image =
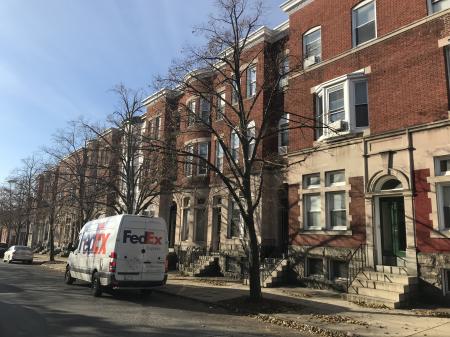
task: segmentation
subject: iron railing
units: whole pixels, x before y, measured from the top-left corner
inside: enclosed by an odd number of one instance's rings
[[[180,247],[178,247],[177,252],[179,269],[182,270],[192,266],[199,260],[200,256],[204,256],[208,253],[206,248],[202,247],[188,247],[184,249]]]
[[[359,273],[364,270],[367,266],[367,245],[361,244],[358,248],[348,254],[346,261],[347,263],[347,291]]]

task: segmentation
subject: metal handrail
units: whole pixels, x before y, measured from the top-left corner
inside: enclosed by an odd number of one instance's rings
[[[282,264],[284,260],[283,258],[279,258],[275,264],[274,263],[271,269],[267,270],[264,268],[262,269],[261,274],[261,283],[264,284],[266,280],[270,277],[273,272],[278,269],[278,267]]]
[[[356,279],[357,275],[367,267],[367,245],[362,244],[352,252],[349,253],[346,260],[347,264],[347,292],[354,280]]]

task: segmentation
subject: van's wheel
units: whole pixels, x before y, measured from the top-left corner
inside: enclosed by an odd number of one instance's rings
[[[98,297],[101,296],[102,292],[102,285],[101,287],[100,279],[97,272],[95,272],[92,277],[91,290],[92,294],[94,297]]]
[[[76,279],[72,277],[70,273],[70,267],[68,266],[67,265],[64,277],[64,282],[69,285],[73,284],[75,280]]]

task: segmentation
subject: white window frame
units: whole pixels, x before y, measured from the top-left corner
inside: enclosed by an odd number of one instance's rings
[[[361,2],[352,9],[352,38],[353,48],[358,47],[368,43],[378,38],[377,32],[378,28],[377,23],[377,11],[376,0],[366,0]],[[356,25],[356,16],[357,10],[370,4],[371,3],[373,3],[374,7],[374,24],[375,34],[374,38],[371,39],[361,43],[357,44],[356,37]]]
[[[200,158],[201,157],[205,159],[207,162],[209,155],[209,143],[207,142],[200,142],[198,143],[197,144],[197,153],[199,157],[198,160],[197,171],[197,175],[207,175],[208,171],[208,167],[207,163],[202,161]],[[201,154],[200,150],[201,146],[206,146],[206,155],[204,158]],[[204,172],[201,172],[201,169],[204,169]]]
[[[352,133],[362,132],[371,126],[356,127],[355,91],[355,83],[367,80],[363,70],[359,70],[359,71],[331,80],[313,88],[312,92],[316,95],[314,99],[322,101],[322,115],[323,119],[322,124],[322,133],[318,138],[316,129],[316,140],[321,141],[329,138]],[[344,117],[342,121],[345,123],[345,129],[340,131],[333,130],[327,126],[331,124],[329,121],[329,105],[328,98],[330,92],[343,85],[344,95]],[[368,94],[367,92],[368,120],[370,120],[370,104]],[[316,101],[316,106],[315,117],[317,120],[317,106],[320,102]],[[321,126],[317,125],[318,129]],[[367,90],[369,90],[367,83]]]
[[[450,154],[449,156],[445,156],[437,157],[435,159],[435,175],[438,176],[450,176]],[[449,162],[448,166],[447,171],[441,171],[440,167],[441,165],[441,161],[443,161],[444,160]]]
[[[347,230],[348,226],[347,221],[348,212],[347,205],[347,194],[345,190],[339,190],[335,191],[329,191],[325,192],[325,197],[326,207],[325,205],[326,213],[326,227],[331,230]],[[345,225],[341,226],[335,226],[333,227],[331,223],[331,198],[333,194],[343,194],[344,200],[344,209],[337,209],[335,210],[341,211],[345,211]]]
[[[308,230],[322,230],[323,228],[320,223],[316,226],[313,226],[308,223],[308,214],[310,213],[308,210],[307,203],[308,205],[308,199],[312,197],[318,197],[320,204],[319,206],[320,210],[314,212],[318,213],[317,212],[319,213],[319,222],[322,218],[322,210],[323,212],[321,193],[319,192],[317,193],[307,193],[303,194],[303,210],[304,228]]]
[[[447,9],[450,8],[450,0],[427,0],[428,9],[429,15],[434,15],[432,14],[438,13]],[[434,11],[433,7],[435,6],[433,5],[442,1],[446,1],[449,3],[445,6],[449,6],[445,8],[440,10]]]
[[[341,186],[345,186],[346,184],[345,174],[345,170],[332,170],[334,171],[329,171],[325,173],[326,187],[332,187]],[[331,183],[330,179],[331,175],[338,172],[341,173],[341,171],[344,175],[344,181],[335,183]]]
[[[216,116],[216,121],[219,121],[224,119],[225,110],[226,104],[226,95],[225,91],[218,93],[217,99]]]
[[[239,97],[239,91],[240,83],[237,83],[237,81],[234,74],[231,77],[231,97],[232,105],[234,105],[238,103]]]
[[[311,190],[312,189],[320,188],[321,186],[321,180],[320,173],[313,173],[311,174],[306,174],[302,176],[302,183],[303,189]],[[314,176],[318,176],[319,178],[319,184],[315,185],[309,185],[307,184],[307,180],[309,177],[313,177]]]
[[[221,172],[223,172],[224,157],[224,153],[223,148],[218,139],[215,143],[216,148],[215,165],[217,169]]]
[[[309,57],[314,56],[318,58],[318,60],[315,60],[314,64],[321,62],[322,60],[322,37],[321,26],[317,26],[312,28],[303,34],[303,53],[304,67],[307,68],[306,61]],[[311,55],[307,56],[306,53],[307,50],[306,37],[311,34],[317,32],[315,31],[320,31],[320,51],[319,55]],[[313,64],[312,64],[308,66],[312,66]],[[317,40],[313,41],[314,42]]]
[[[289,85],[289,80],[288,76],[290,69],[289,58],[289,54],[288,56],[287,52],[283,52],[280,56],[282,58],[280,63],[279,66],[279,77],[280,75],[279,84],[279,88],[282,89]]]
[[[186,155],[186,157],[184,165],[184,173],[186,177],[191,177],[193,174],[193,156],[191,155]],[[185,147],[185,151],[190,153],[194,153],[194,148],[193,144],[190,144]]]
[[[254,121],[253,120],[249,122],[247,128],[247,136],[249,144],[248,153],[248,159],[250,160],[253,154],[255,147],[256,139],[256,125]]]
[[[247,98],[251,98],[255,96],[256,95],[257,83],[257,64],[252,64],[248,66],[247,71]],[[253,79],[252,74],[254,74],[254,78]]]
[[[197,99],[195,98],[193,99],[191,99],[187,104],[187,109],[188,113],[187,120],[187,126],[189,127],[195,124],[196,119],[197,115],[197,108],[198,110],[197,103]]]
[[[450,187],[450,181],[446,182],[438,183],[436,184],[437,196],[438,216],[439,230],[442,231],[450,231],[450,224],[447,228],[444,223],[445,219],[444,212],[443,197],[444,199],[443,192],[443,188],[446,187]]]
[[[278,144],[279,154],[286,154],[288,149],[289,143],[289,117],[290,117],[288,113],[284,113],[280,119],[278,123]],[[287,134],[287,144],[284,145],[282,144],[283,134]]]
[[[239,160],[240,140],[238,135],[236,131],[234,130],[231,131],[230,142],[231,158],[237,163]]]

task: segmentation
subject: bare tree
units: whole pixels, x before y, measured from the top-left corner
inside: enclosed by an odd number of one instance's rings
[[[109,128],[96,126],[83,122],[84,126],[94,133],[99,143],[99,151],[106,151],[107,161],[101,160],[97,161],[97,169],[104,174],[97,176],[98,184],[105,193],[115,196],[104,201],[96,200],[111,208],[118,214],[140,214],[150,206],[161,191],[161,183],[166,173],[164,165],[158,165],[161,160],[159,148],[154,146],[152,132],[145,121],[143,114],[143,98],[141,90],[131,90],[121,84],[112,89],[118,99],[117,110],[108,118]]]
[[[188,124],[195,123],[204,130],[208,130],[223,154],[224,163],[219,161],[211,162],[208,158],[189,148],[179,146],[175,148],[162,144],[166,151],[175,151],[179,162],[189,165],[206,165],[213,174],[223,183],[232,199],[239,209],[243,220],[246,235],[243,245],[249,258],[250,297],[254,300],[261,299],[260,270],[260,247],[257,234],[257,217],[267,174],[283,168],[286,164],[275,151],[269,151],[264,145],[275,138],[280,130],[278,121],[286,116],[280,103],[282,81],[291,73],[299,68],[295,59],[290,59],[290,71],[284,67],[287,61],[282,42],[267,52],[265,43],[258,45],[252,44],[251,35],[261,27],[262,3],[243,0],[217,0],[217,15],[211,15],[207,24],[194,29],[207,40],[204,48],[196,46],[187,48],[184,53],[185,57],[174,62],[167,75],[158,77],[155,86],[178,90],[189,96],[193,96],[211,107],[203,109],[180,103],[182,107],[181,121]],[[285,130],[296,128],[314,128],[314,122],[309,118],[291,114],[287,123],[283,123]],[[265,57],[264,66],[258,67],[258,72],[264,73],[255,84],[247,82],[246,78],[254,68],[258,57]],[[222,87],[231,88],[232,95],[224,95],[216,89]],[[180,133],[190,133],[192,128],[184,128]],[[216,118],[212,118],[209,111],[216,111]],[[221,123],[216,122],[219,112]]]

